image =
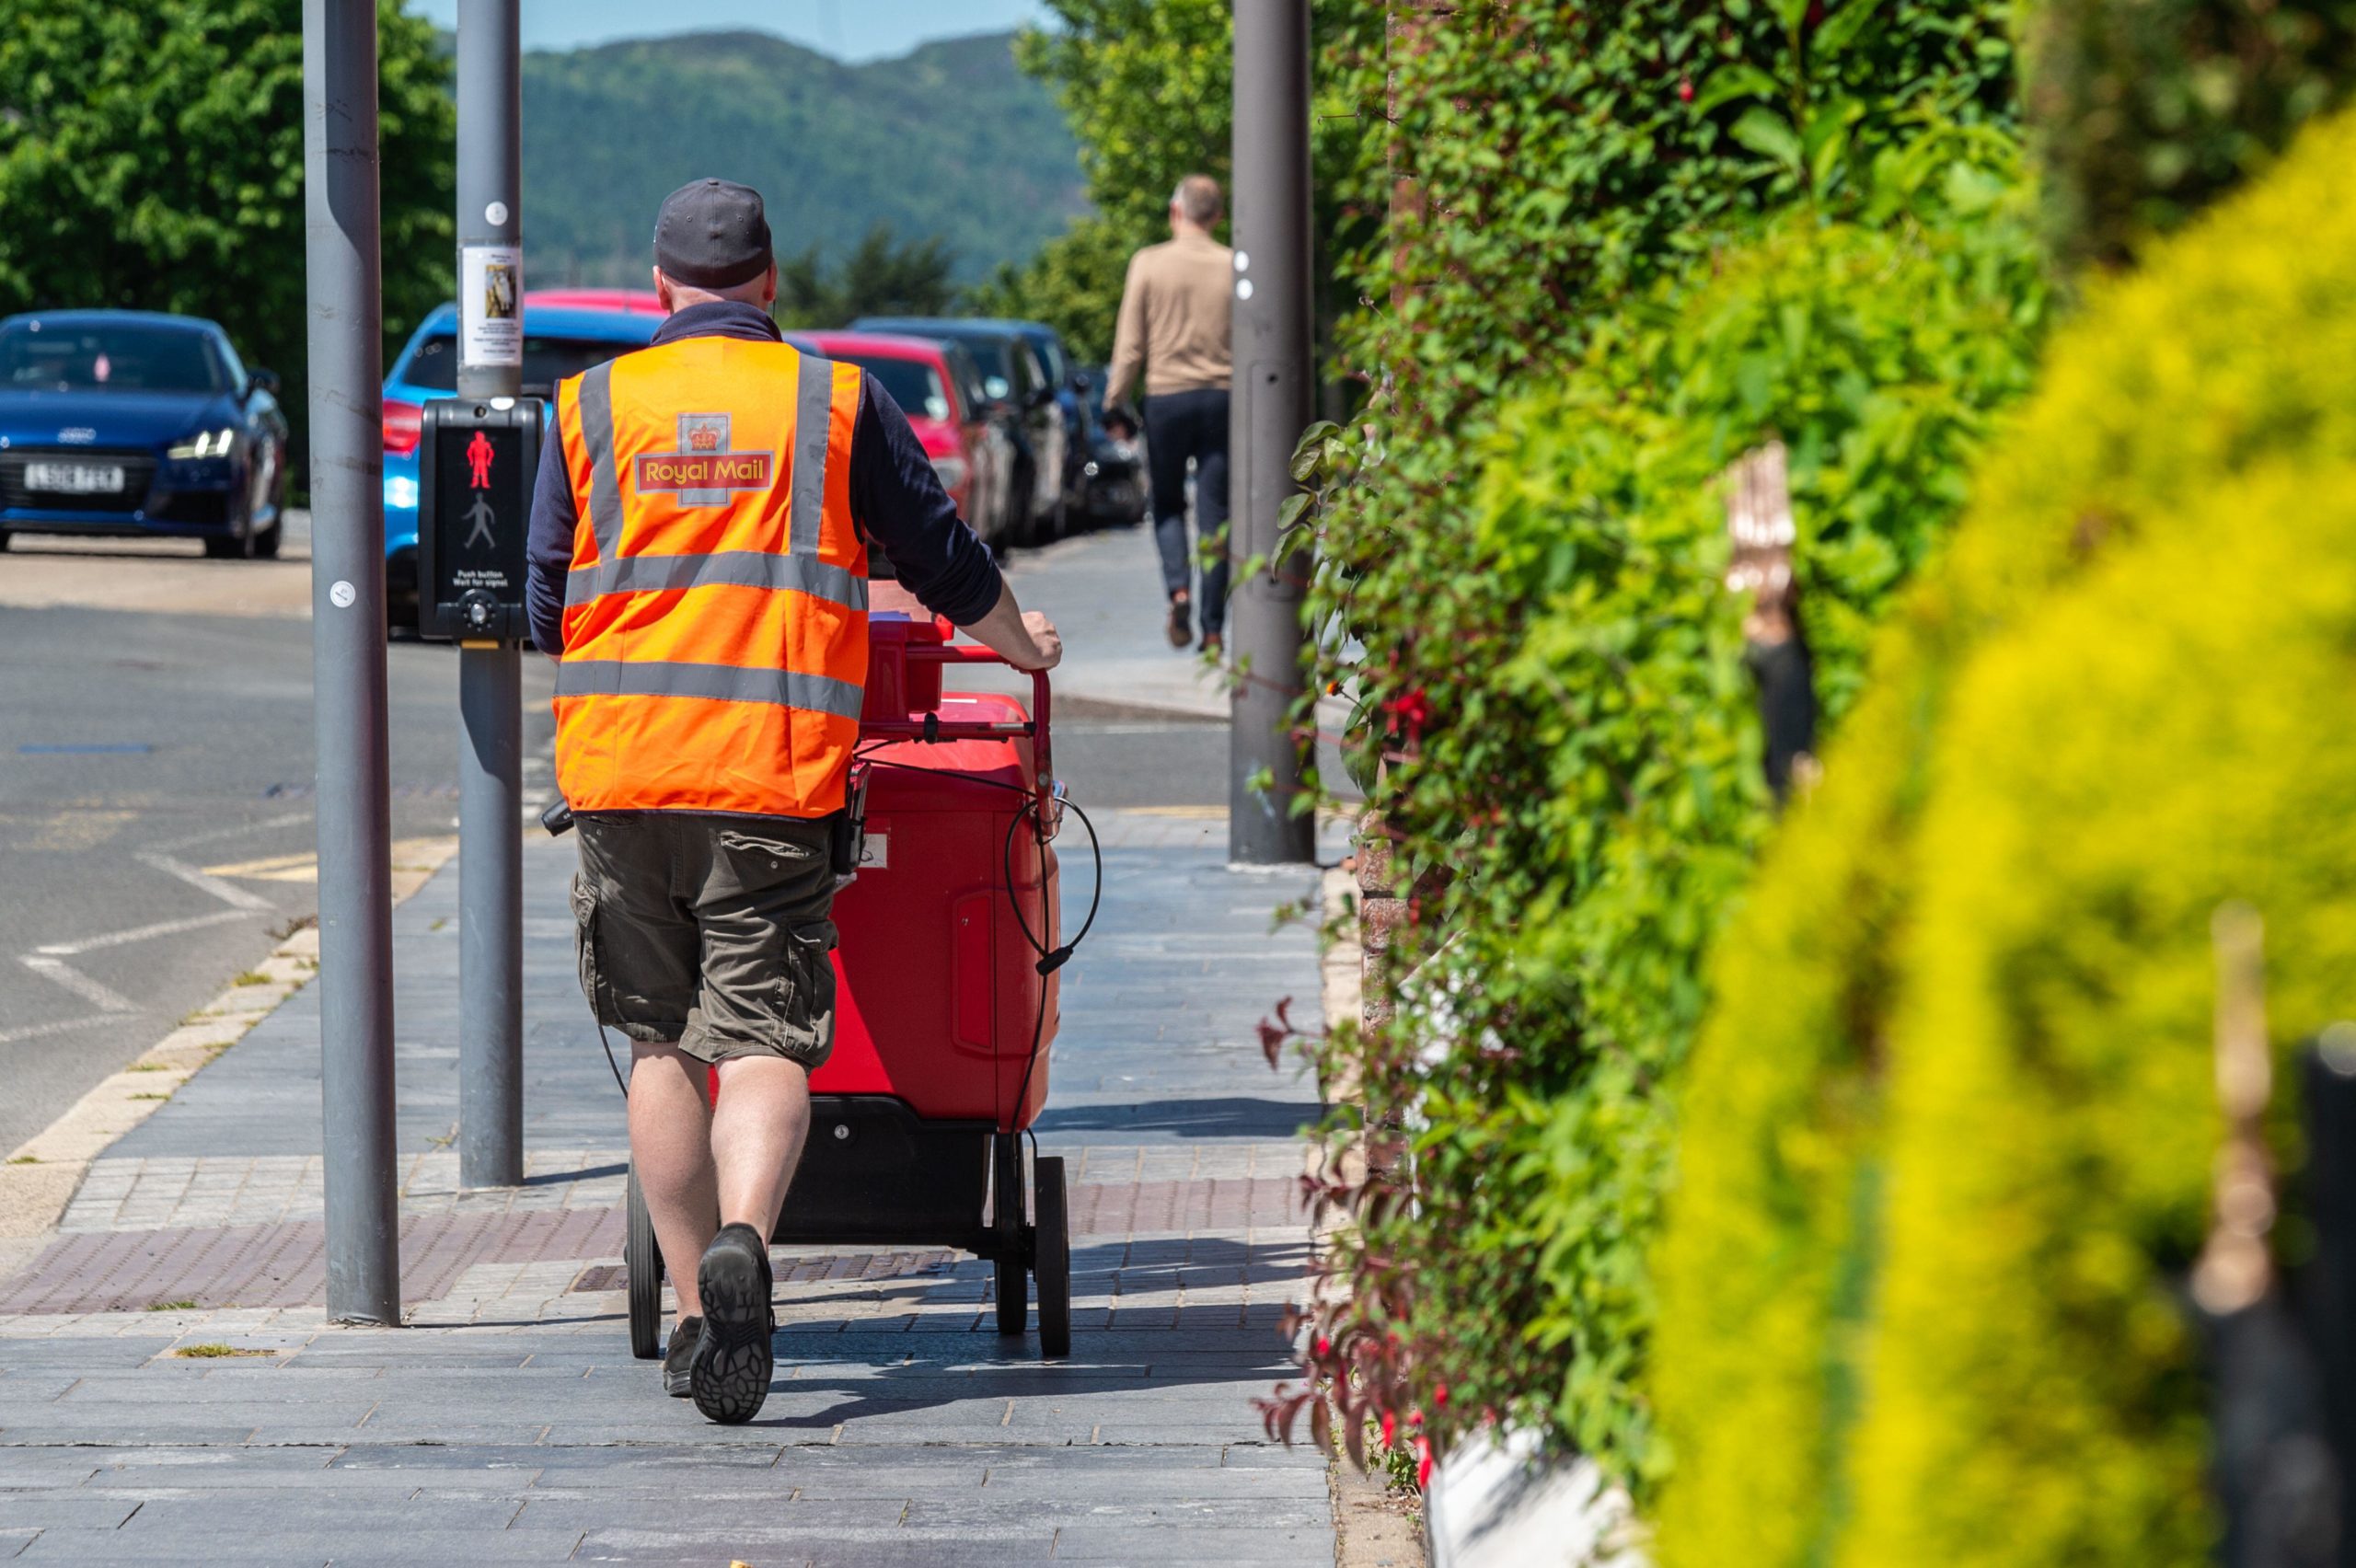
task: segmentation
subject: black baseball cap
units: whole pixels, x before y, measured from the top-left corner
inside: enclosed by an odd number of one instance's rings
[[[662,203],[654,231],[655,263],[668,277],[692,287],[721,290],[744,283],[764,273],[772,262],[771,238],[761,194],[746,186],[711,177],[692,182],[672,192]]]

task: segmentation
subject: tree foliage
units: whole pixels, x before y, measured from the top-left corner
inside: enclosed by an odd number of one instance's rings
[[[2304,122],[2341,99],[2356,75],[2356,0],[2038,0],[2025,7],[2026,90],[2047,196],[2050,229],[2057,252],[2073,262],[2124,263],[2150,238],[2177,227],[2218,195],[2267,165]]]
[[[814,244],[799,253],[780,256],[777,317],[787,328],[837,329],[861,316],[884,314],[925,316],[948,314],[956,302],[955,257],[940,236],[902,243],[887,225],[878,224],[841,259],[830,262],[826,248]]]
[[[227,329],[249,363],[278,369],[285,381],[284,402],[299,431],[306,412],[301,0],[160,0],[136,6],[93,6],[78,0],[16,0],[0,32],[0,310],[89,306],[154,309],[208,317]],[[387,340],[396,341],[450,292],[455,117],[448,92],[448,65],[426,23],[403,13],[398,0],[378,0],[384,287]]]
[[[1088,196],[1096,212],[1126,235],[1152,236],[1162,226],[1169,197],[1181,177],[1199,171],[1229,183],[1231,152],[1231,17],[1229,6],[1208,0],[1046,0],[1056,26],[1026,29],[1018,39],[1015,60],[1024,72],[1049,84],[1078,141]]]
[[[1057,25],[1028,29],[1018,40],[1015,58],[1023,70],[1050,86],[1078,141],[1091,210],[1025,263],[1000,268],[978,295],[981,306],[995,314],[1042,319],[1057,327],[1084,361],[1107,359],[1128,257],[1138,248],[1168,238],[1167,205],[1180,178],[1204,172],[1230,187],[1232,157],[1232,9],[1226,0],[1045,0]],[[1318,169],[1314,231],[1325,250],[1316,276],[1334,279],[1341,251],[1358,234],[1344,180],[1365,129],[1353,121],[1345,98],[1328,92],[1321,77],[1312,124]],[[1380,31],[1380,7],[1357,0],[1320,0],[1311,10],[1314,38],[1329,41],[1352,29]],[[1329,296],[1322,314],[1331,319],[1346,300]]]

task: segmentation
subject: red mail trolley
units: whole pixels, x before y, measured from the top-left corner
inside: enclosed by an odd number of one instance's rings
[[[871,661],[851,793],[858,870],[836,898],[837,1035],[831,1059],[813,1076],[811,1133],[772,1239],[779,1243],[953,1247],[995,1262],[997,1328],[1005,1335],[1025,1331],[1030,1281],[1035,1281],[1041,1355],[1068,1355],[1070,1343],[1069,1232],[1065,1170],[1059,1157],[1022,1158],[1022,1142],[1047,1093],[1062,952],[1055,837],[1062,808],[1049,757],[1050,690],[1045,672],[1034,674],[1031,709],[1011,695],[943,690],[948,666],[1005,663],[986,648],[953,642],[946,620],[882,612],[871,619]],[[663,1261],[634,1170],[629,1182],[626,1259],[632,1351],[643,1360],[660,1354]]]

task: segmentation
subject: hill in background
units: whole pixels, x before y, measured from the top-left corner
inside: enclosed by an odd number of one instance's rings
[[[960,281],[980,279],[1002,261],[1024,259],[1084,207],[1075,145],[1047,90],[1017,72],[1007,33],[931,42],[901,59],[849,65],[770,35],[731,31],[627,41],[576,51],[527,52],[523,62],[525,228],[530,284],[646,284],[653,215],[664,195],[693,178],[717,174],[760,189],[780,256],[820,244],[831,259],[850,248],[879,221],[905,240],[939,235],[955,249]]]

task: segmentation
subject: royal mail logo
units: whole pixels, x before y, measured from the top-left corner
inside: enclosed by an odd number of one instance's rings
[[[678,452],[639,455],[634,464],[638,491],[675,491],[681,506],[728,504],[732,492],[769,487],[775,464],[772,452],[731,452],[732,416],[719,413],[692,413],[677,416]]]
[[[770,485],[772,459],[768,453],[692,453],[687,454],[641,455],[636,464],[637,487],[641,491],[660,490],[696,491],[765,489]]]

